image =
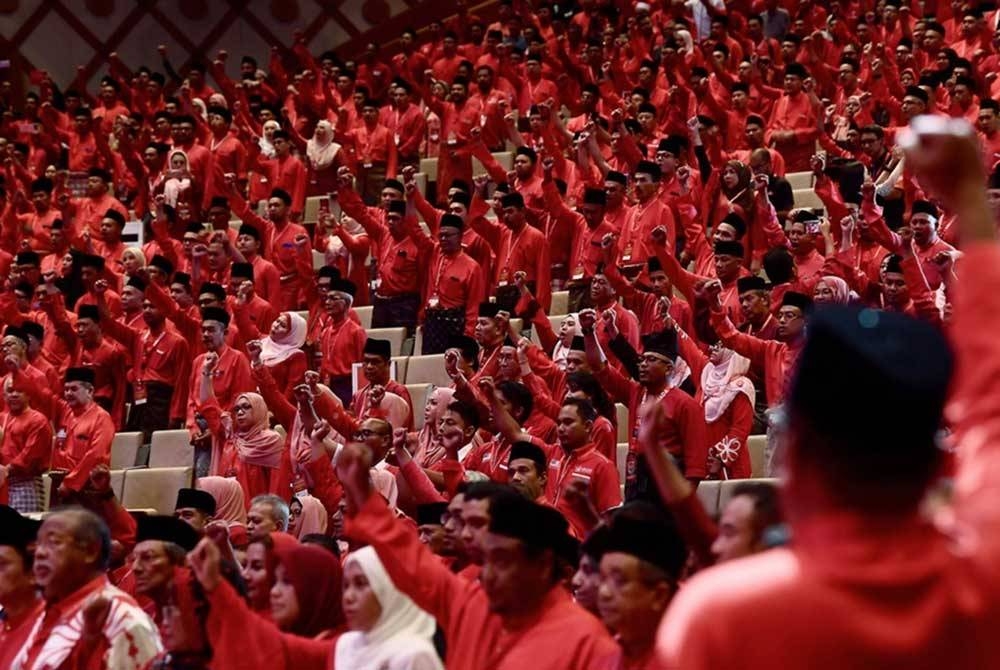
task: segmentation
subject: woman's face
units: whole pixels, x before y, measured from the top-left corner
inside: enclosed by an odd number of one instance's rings
[[[73,256],[70,254],[65,254],[61,261],[61,272],[63,276],[68,276],[72,272],[73,260]]]
[[[724,186],[728,189],[735,189],[739,182],[739,176],[735,168],[731,166],[726,166],[723,171],[722,178]]]
[[[724,358],[725,348],[718,342],[710,346],[709,353],[709,361],[714,365],[718,365],[722,363]]]
[[[125,271],[128,275],[134,275],[142,266],[142,265],[134,253],[128,252],[124,252],[122,261]]]
[[[569,347],[574,336],[577,323],[573,317],[565,317],[560,325],[559,332],[559,337],[562,342],[563,346]]]
[[[270,330],[270,336],[273,341],[282,341],[284,337],[290,333],[290,316],[284,312],[276,319],[272,323]]]
[[[303,508],[301,502],[296,498],[293,499],[289,505],[289,514],[288,533],[297,537]]]
[[[328,137],[328,127],[324,124],[317,124],[314,135],[315,139],[322,141],[326,140]]]
[[[373,629],[380,617],[382,609],[364,573],[357,562],[350,562],[344,570],[344,587],[342,601],[345,618],[350,629],[356,631],[367,632]]]
[[[185,166],[185,160],[183,156],[175,153],[171,157],[170,161],[170,165],[173,170],[178,171],[183,170]]]
[[[818,304],[826,304],[833,303],[835,298],[833,289],[826,281],[818,281],[814,289],[814,302]]]
[[[292,628],[299,617],[300,609],[296,593],[292,584],[287,578],[287,574],[283,565],[277,565],[275,572],[275,582],[270,591],[270,603],[271,611],[274,621],[282,631],[286,631]]]
[[[271,586],[267,570],[267,557],[265,545],[260,542],[253,542],[248,546],[246,554],[246,562],[242,572],[242,576],[247,585],[249,599],[251,603],[259,603],[268,599]]]
[[[445,402],[445,389],[435,389],[430,395],[425,406],[424,417],[425,425],[436,428],[439,419]]]
[[[241,396],[237,400],[233,407],[233,415],[235,426],[239,431],[247,430],[253,427],[253,420],[252,416],[253,412],[252,406],[250,402],[245,396]]]

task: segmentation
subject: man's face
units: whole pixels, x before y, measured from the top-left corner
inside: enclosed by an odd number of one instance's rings
[[[442,555],[457,556],[464,556],[464,545],[461,538],[464,527],[464,497],[463,493],[457,493],[449,503],[446,511],[442,518],[444,537],[441,549]]]
[[[89,176],[87,179],[87,194],[91,197],[99,197],[107,191],[107,184],[101,177],[95,176]]]
[[[516,348],[511,346],[503,346],[499,351],[497,357],[497,376],[499,379],[514,380],[520,378],[520,371]]]
[[[481,92],[485,93],[491,90],[493,82],[493,74],[491,70],[487,68],[480,68],[476,74],[476,79],[477,85]]]
[[[0,605],[7,605],[13,598],[32,591],[34,582],[32,572],[28,569],[22,556],[14,547],[6,545],[0,545]]]
[[[976,19],[971,16],[966,16],[962,18],[960,26],[960,31],[963,38],[970,39],[977,33],[978,28]]]
[[[175,517],[183,521],[199,532],[203,532],[208,523],[212,520],[211,516],[200,510],[192,507],[185,507],[181,508],[177,508],[174,513]]]
[[[566,372],[571,373],[579,371],[585,371],[589,372],[590,368],[587,362],[585,353],[574,350],[567,351],[566,362]]]
[[[936,54],[942,48],[944,36],[934,30],[925,30],[923,37],[923,46],[925,51]]]
[[[653,385],[661,383],[665,380],[671,369],[672,365],[660,356],[655,354],[643,354],[640,359],[639,364],[639,382]]]
[[[443,226],[439,229],[438,238],[441,252],[447,255],[456,253],[461,250],[462,232],[456,228],[449,226]]]
[[[652,618],[659,619],[668,604],[670,593],[663,582],[655,582],[651,583],[644,579],[639,559],[634,556],[619,552],[610,552],[603,555],[600,562],[600,585],[598,591],[598,610],[605,625],[612,631],[625,632],[643,628],[645,622]]]
[[[427,545],[431,552],[435,554],[440,555],[445,536],[445,532],[443,526],[439,524],[425,524],[418,526],[418,538],[421,543]]]
[[[378,108],[371,105],[366,105],[362,110],[363,121],[370,125],[375,125],[378,120]]]
[[[661,296],[669,296],[672,292],[672,285],[666,273],[662,271],[655,271],[648,274],[649,278],[650,286],[654,295]]]
[[[48,210],[51,200],[51,195],[45,191],[34,191],[32,194],[32,203],[37,212],[44,212]]]
[[[900,273],[883,271],[881,275],[881,280],[884,300],[890,305],[896,307],[900,307],[906,304],[909,300],[909,291],[907,287],[904,275]]]
[[[912,230],[914,241],[920,245],[925,245],[933,241],[936,231],[936,226],[926,214],[914,214],[910,220],[910,226]]]
[[[580,204],[578,209],[589,227],[595,228],[603,222],[605,214],[606,208],[596,203],[585,203]]]
[[[618,207],[623,203],[626,193],[626,189],[624,185],[614,181],[604,181],[604,188],[607,200],[607,206],[613,209]]]
[[[452,410],[444,409],[440,414],[438,421],[438,438],[442,446],[451,453],[456,452],[469,443],[475,430],[468,425],[460,414]]]
[[[720,519],[718,536],[711,546],[711,550],[717,563],[744,557],[761,550],[755,527],[755,505],[753,499],[745,494],[732,498],[723,511]]]
[[[801,92],[803,84],[802,78],[796,75],[786,74],[784,78],[784,89],[786,93],[794,95]]]
[[[227,266],[228,260],[222,244],[217,242],[213,242],[208,245],[207,263],[209,268],[214,271],[221,271]]]
[[[779,340],[785,342],[792,340],[800,334],[804,328],[805,322],[804,316],[801,310],[797,307],[786,305],[780,308],[776,316],[778,324],[776,334]]]
[[[364,354],[362,365],[365,376],[369,382],[376,384],[383,384],[388,381],[389,375],[389,361],[381,356],[373,354]]]
[[[575,601],[583,608],[598,615],[598,594],[601,582],[599,564],[593,557],[587,554],[581,554],[579,566],[571,581],[571,585]]]
[[[221,348],[225,342],[226,327],[220,322],[209,320],[202,322],[201,330],[203,343],[208,350],[215,351]]]
[[[748,123],[746,126],[746,136],[749,147],[758,148],[763,146],[764,129],[761,125],[754,123]]]
[[[583,446],[587,443],[592,426],[592,422],[586,421],[580,413],[579,408],[573,405],[565,405],[560,408],[557,420],[557,435],[561,445],[566,452],[573,451]]]
[[[253,236],[244,234],[237,237],[236,244],[238,250],[245,256],[248,254],[255,257],[259,249],[259,242]]]
[[[477,317],[474,333],[475,338],[481,346],[492,345],[498,342],[501,338],[502,334],[498,328],[496,319],[484,316]]]
[[[247,514],[247,530],[249,539],[252,540],[263,538],[273,532],[280,531],[274,512],[272,504],[264,502],[259,502],[253,504]]]
[[[727,282],[734,278],[738,273],[740,269],[742,259],[737,256],[733,256],[728,254],[715,254],[714,259],[714,264],[716,272],[716,276],[723,282]]]
[[[401,87],[397,87],[393,89],[392,96],[394,102],[397,108],[405,108],[409,101],[409,97],[405,89]]]
[[[839,72],[839,80],[841,84],[846,87],[853,87],[857,82],[857,75],[851,65],[845,63],[840,65]]]
[[[172,579],[173,573],[173,566],[161,540],[147,540],[137,544],[132,553],[132,570],[135,577],[136,592],[142,595],[149,596],[162,593]]]
[[[868,156],[874,158],[880,156],[883,151],[883,141],[875,135],[870,133],[861,133],[860,138],[860,145],[863,152]]]
[[[64,383],[63,392],[64,399],[72,408],[84,407],[91,401],[93,390],[91,385],[84,382],[73,381]]]
[[[15,389],[12,382],[9,378],[4,385],[3,394],[4,402],[12,414],[19,414],[23,412],[27,406],[27,395],[22,391]]]
[[[174,141],[175,145],[186,145],[193,140],[194,134],[194,126],[189,122],[172,123],[171,129],[172,137]]]
[[[789,226],[788,235],[789,241],[794,251],[798,253],[803,253],[807,251],[812,242],[811,237],[807,233],[806,224],[802,222],[794,222]]]
[[[753,290],[744,292],[739,295],[740,308],[744,319],[756,325],[765,321],[770,310],[770,302],[766,291]]]
[[[523,155],[517,155],[514,160],[514,169],[519,180],[526,180],[531,177],[534,171],[534,164],[528,156],[521,154]]]
[[[87,546],[75,537],[76,523],[71,515],[57,513],[47,518],[39,529],[33,567],[35,581],[42,590],[47,601],[52,602],[67,596],[85,583],[93,574],[99,559],[99,548],[95,546]]]
[[[551,572],[545,568],[545,561],[528,555],[520,540],[487,532],[483,542],[484,554],[483,568],[480,574],[480,582],[488,598],[490,610],[501,615],[518,613],[525,610],[525,592],[534,594],[547,592]]]
[[[110,242],[115,242],[121,237],[121,230],[117,223],[112,219],[105,218],[100,222],[99,227],[103,240]]]
[[[323,306],[327,314],[333,318],[338,320],[347,313],[347,300],[344,294],[338,291],[331,290],[326,293],[323,298]]]
[[[510,485],[531,500],[535,500],[541,496],[546,486],[546,473],[539,473],[536,462],[527,458],[522,458],[509,461],[508,472],[510,479]]]
[[[731,93],[731,103],[734,109],[739,110],[745,110],[749,102],[749,98],[746,92],[740,90],[736,90]]]
[[[403,200],[403,194],[397,190],[392,188],[384,188],[381,192],[380,200],[383,209],[388,211],[389,203],[395,200]]]
[[[595,305],[605,305],[610,301],[614,299],[615,295],[614,290],[604,275],[595,275],[592,280],[590,288],[590,298]]]
[[[476,500],[469,499],[465,500],[462,513],[463,525],[460,537],[466,556],[471,563],[482,565],[484,558],[484,539],[487,534],[490,521],[489,499],[485,498]]]
[[[359,427],[354,436],[356,440],[360,441],[371,450],[373,464],[381,461],[385,456],[389,449],[392,435],[390,430],[386,430],[386,424],[380,420],[370,419],[366,419]]]
[[[75,331],[79,339],[86,345],[92,345],[97,343],[100,335],[100,329],[96,321],[88,318],[79,318],[75,325]]]
[[[909,119],[925,112],[926,106],[921,99],[911,96],[905,96],[902,101],[901,106],[901,111],[905,119]]]
[[[997,115],[995,110],[986,108],[980,110],[977,119],[977,128],[983,133],[987,135],[992,135],[996,130]]]
[[[450,89],[450,97],[452,101],[458,104],[464,103],[467,95],[467,91],[465,85],[460,83],[453,83]]]

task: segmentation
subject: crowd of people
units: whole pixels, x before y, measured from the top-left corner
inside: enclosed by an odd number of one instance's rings
[[[494,669],[670,669],[787,667],[984,668],[997,663],[993,488],[1000,351],[992,335],[1000,305],[1000,169],[1000,14],[994,2],[749,0],[578,1],[501,0],[489,22],[456,3],[456,17],[402,33],[391,58],[372,43],[357,60],[310,52],[299,37],[290,48],[273,47],[266,68],[248,54],[231,80],[225,53],[175,69],[163,45],[158,67],[131,70],[112,52],[98,92],[37,73],[23,98],[0,89],[2,397],[0,459],[0,667],[15,670]],[[173,516],[127,511],[112,486],[111,447],[116,432],[187,429],[193,449],[194,486],[178,490]],[[371,328],[405,328],[407,354],[440,356],[447,380],[417,406],[396,370],[393,344],[361,326],[361,306],[371,306]],[[735,480],[716,520],[698,497],[707,480]],[[762,464],[751,462],[750,435],[767,435]],[[141,246],[122,236],[130,220],[143,226]],[[552,296],[562,290],[569,308],[557,323]]]

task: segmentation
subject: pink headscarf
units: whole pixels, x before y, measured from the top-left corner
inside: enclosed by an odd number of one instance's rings
[[[723,360],[719,364],[707,363],[703,369],[701,378],[702,400],[705,410],[706,422],[711,423],[719,419],[726,411],[735,398],[741,393],[746,394],[752,407],[755,401],[755,389],[752,383],[746,376],[750,366],[750,360],[728,349],[722,349]]]
[[[246,524],[247,521],[243,490],[236,479],[216,476],[200,477],[197,481],[197,487],[209,493],[215,500],[217,505],[215,518],[231,524],[235,523]]]
[[[832,291],[834,296],[833,300],[834,304],[847,305],[850,299],[850,289],[846,281],[839,277],[831,275],[825,275],[819,281],[828,286]]]
[[[325,534],[329,517],[328,512],[318,499],[310,495],[302,495],[295,498],[301,504],[302,510],[298,520],[295,536],[300,540],[307,535],[312,534]]]
[[[306,339],[307,333],[307,323],[305,319],[295,312],[283,312],[279,317],[287,316],[289,320],[289,331],[283,336],[281,341],[276,341],[269,335],[261,340],[261,361],[265,366],[273,367],[284,361],[301,349]]]
[[[233,437],[239,458],[246,463],[271,468],[279,467],[283,448],[282,437],[268,426],[268,408],[262,396],[256,393],[243,393],[236,397],[236,403],[245,398],[250,404],[252,424],[249,429],[242,431],[237,430],[234,423]]]

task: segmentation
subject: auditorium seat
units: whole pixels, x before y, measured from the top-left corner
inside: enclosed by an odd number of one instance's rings
[[[825,206],[820,197],[810,188],[793,190],[794,207],[797,209],[804,208],[824,208]]]
[[[438,166],[437,158],[421,158],[419,166],[419,173],[423,173],[426,174],[429,181],[433,182],[437,182],[437,170]]]
[[[430,383],[439,386],[447,386],[451,384],[451,380],[445,371],[444,354],[431,355],[410,357],[406,377],[406,384]]]
[[[549,310],[549,314],[566,314],[569,310],[569,291],[553,291],[552,296],[551,305]]]
[[[115,434],[111,445],[110,466],[113,469],[123,469],[133,467],[137,465],[137,458],[139,450],[142,444],[142,432],[121,432]]]
[[[802,172],[796,172],[788,173],[784,176],[793,190],[812,189],[813,185],[813,173],[809,171],[804,171]]]
[[[327,195],[322,195],[320,196],[311,196],[306,198],[304,208],[302,223],[304,224],[317,223],[321,204],[321,202],[327,199]]]
[[[765,459],[765,450],[767,442],[766,435],[752,435],[748,437],[747,446],[749,452],[751,464],[751,477],[764,477],[766,466]]]
[[[149,460],[149,468],[157,468],[193,466],[194,460],[194,449],[190,442],[190,433],[184,429],[177,430],[164,430],[152,432]]]
[[[563,320],[567,315],[565,314],[556,314],[554,315],[548,315],[547,317],[554,333],[558,336],[559,329]],[[531,341],[535,344],[540,346],[541,344],[538,335],[538,328],[531,326]],[[546,351],[546,355],[551,355],[552,351]]]
[[[326,265],[326,260],[325,255],[321,252],[314,249],[313,248],[312,252],[312,263],[313,271],[315,272]]]
[[[368,329],[367,334],[369,338],[389,340],[391,345],[392,356],[401,356],[403,342],[406,338],[406,329],[401,326],[396,328],[376,328]]]
[[[757,483],[764,484],[769,484],[777,486],[781,483],[777,478],[755,478],[753,479],[737,479],[718,482],[720,484],[718,506],[720,513],[732,498],[735,490],[741,485]]]
[[[617,442],[629,442],[629,416],[627,406],[620,403],[615,403],[617,422]]]
[[[424,424],[424,410],[428,395],[433,385],[428,383],[416,383],[414,384],[406,384],[406,388],[410,395],[412,403],[412,408],[414,415],[414,425],[416,430],[421,430]]]
[[[124,491],[124,483],[126,474],[126,470],[122,469],[114,469],[110,471],[110,480],[111,488],[117,498],[121,501]]]
[[[52,498],[51,494],[52,492],[52,481],[51,477],[47,472],[42,475],[43,488],[42,507],[42,512],[48,512]]]
[[[616,455],[616,465],[619,476],[620,484],[624,487],[627,462],[628,448],[629,446],[627,442],[621,442],[617,444]]]
[[[154,509],[160,514],[172,514],[175,508],[177,493],[180,488],[190,488],[193,484],[194,467],[170,467],[130,470],[125,477],[121,502],[126,509]]]
[[[720,501],[720,491],[722,482],[713,480],[711,481],[706,480],[699,483],[695,492],[709,517],[716,519],[721,511]]]
[[[373,306],[362,306],[360,307],[355,307],[354,309],[360,321],[360,325],[367,330],[371,328],[372,320]]]

